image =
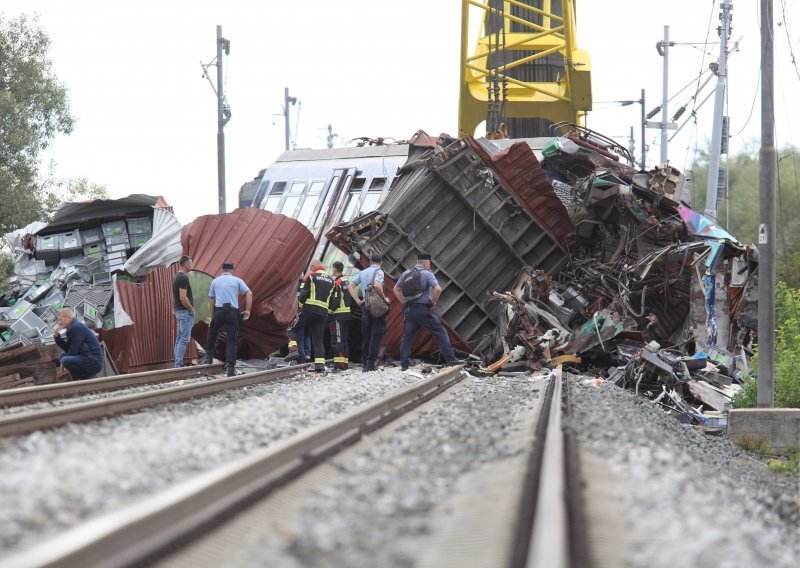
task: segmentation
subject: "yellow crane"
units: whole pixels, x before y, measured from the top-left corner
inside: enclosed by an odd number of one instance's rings
[[[560,122],[580,124],[582,118],[591,107],[590,61],[587,52],[577,48],[575,25],[575,0],[462,0],[461,61],[459,107],[459,130],[473,136],[478,125],[486,119],[486,133],[502,136],[506,133],[515,138],[551,135],[549,125]],[[469,32],[478,28],[477,42],[473,53],[469,53]]]

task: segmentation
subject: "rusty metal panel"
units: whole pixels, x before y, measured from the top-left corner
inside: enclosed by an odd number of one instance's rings
[[[113,361],[121,373],[136,372],[173,366],[174,348],[177,331],[173,308],[172,281],[177,271],[177,264],[167,268],[157,268],[140,283],[125,281],[117,281],[118,298],[123,308],[133,321],[133,325],[102,331],[101,336],[107,345]],[[197,358],[197,350],[191,341],[185,355],[186,359]]]
[[[553,189],[546,174],[527,142],[516,142],[509,147],[493,153],[489,152],[494,146],[483,146],[475,139],[467,138],[467,142],[486,164],[490,164],[494,172],[499,178],[504,187],[512,194],[514,198],[536,222],[558,241],[563,248],[569,249],[573,241],[575,229],[567,210]]]
[[[264,357],[287,342],[286,329],[293,319],[297,310],[296,294],[298,282],[307,266],[314,247],[314,239],[310,231],[300,223],[286,216],[255,208],[244,208],[226,214],[201,216],[184,227],[181,236],[184,253],[192,256],[195,269],[215,277],[220,274],[223,262],[232,261],[235,266],[234,274],[244,280],[253,293],[252,317],[241,326],[240,335],[239,358]],[[207,328],[206,323],[197,323],[193,329],[193,336],[201,345],[205,343]]]

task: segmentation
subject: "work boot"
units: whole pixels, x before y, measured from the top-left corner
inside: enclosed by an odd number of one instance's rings
[[[314,373],[322,374],[325,373],[325,365],[323,364],[315,364],[314,369]]]
[[[232,377],[237,375],[236,371],[235,364],[230,363],[226,363],[224,367],[225,372],[227,377]]]
[[[203,356],[198,359],[198,364],[203,365],[212,364],[213,362],[213,358],[214,357],[209,354],[204,354]]]

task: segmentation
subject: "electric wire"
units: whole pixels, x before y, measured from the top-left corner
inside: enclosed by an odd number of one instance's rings
[[[712,4],[708,22],[707,27],[707,32],[705,40],[707,44],[712,28],[713,16],[715,12],[716,6],[716,0],[712,0]],[[704,71],[705,63],[705,53],[701,59],[700,68],[697,78],[696,94],[699,90],[700,80]],[[692,111],[695,112],[696,108],[695,106]]]
[[[800,78],[800,71],[798,68],[796,58],[793,49],[792,43],[786,11],[786,7],[785,0],[781,0],[781,9],[783,22],[783,26],[785,30],[787,38],[787,41],[791,57],[791,63],[794,69],[799,80]]]

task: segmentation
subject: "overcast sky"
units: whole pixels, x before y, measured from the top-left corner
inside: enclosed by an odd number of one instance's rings
[[[200,215],[217,212],[216,98],[199,65],[215,58],[216,24],[231,43],[230,56],[224,59],[225,89],[233,116],[226,129],[228,211],[236,206],[239,187],[272,162],[284,148],[284,126],[281,114],[285,86],[301,103],[290,110],[297,147],[324,147],[327,124],[332,124],[337,146],[356,136],[407,138],[419,129],[457,134],[460,22],[460,0],[295,0],[288,2],[239,0],[178,2],[166,0],[3,0],[0,9],[6,17],[35,12],[52,40],[51,55],[56,73],[69,89],[72,111],[78,120],[73,135],[58,139],[47,156],[56,162],[59,177],[84,177],[107,187],[113,198],[135,193],[163,194],[184,224]],[[719,3],[708,0],[627,0],[592,2],[578,1],[578,44],[591,56],[594,109],[587,126],[626,143],[633,126],[638,149],[640,105],[621,106],[601,102],[639,98],[645,88],[648,112],[661,102],[663,59],[654,48],[669,24],[671,40],[680,44],[717,42]],[[758,1],[734,1],[733,39],[741,41],[730,61],[729,113],[731,117],[732,150],[757,149],[760,137],[758,82],[760,49]],[[800,98],[800,79],[791,59],[786,26],[775,24],[777,136],[780,146],[791,144],[800,133],[799,113],[790,109]],[[670,96],[691,85],[670,104],[673,110],[691,98],[702,65],[717,59],[718,45],[676,45],[670,53]],[[697,126],[688,123],[669,146],[670,162],[683,171],[692,163],[696,147],[705,148],[711,136],[712,96],[698,112]],[[658,130],[647,130],[649,165],[660,158]],[[776,22],[782,22],[784,4],[789,16],[800,13],[796,0],[775,0]],[[800,24],[788,29],[792,48],[799,52]]]

